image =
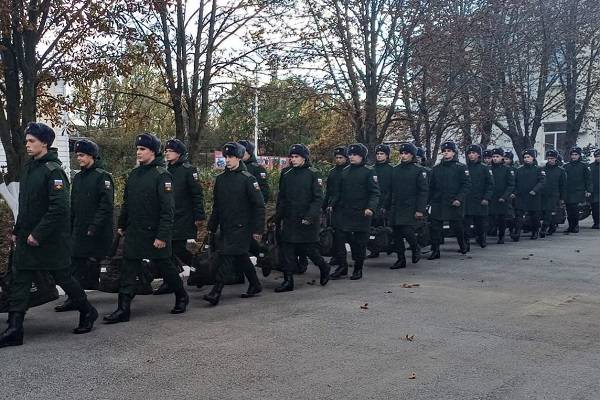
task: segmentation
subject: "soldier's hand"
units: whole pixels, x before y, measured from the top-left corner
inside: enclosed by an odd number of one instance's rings
[[[486,206],[489,204],[488,200],[484,199],[481,201],[481,205]]]
[[[510,195],[510,198],[513,199],[517,196],[513,193],[513,194]]]
[[[536,192],[532,190],[533,191],[531,191],[528,193],[532,196],[535,196],[536,194]]]
[[[308,219],[304,218],[301,220],[301,224],[307,226],[312,224],[312,222]]]
[[[262,240],[262,235],[258,233],[256,233],[252,235],[252,238],[256,241],[258,242]]]
[[[118,228],[117,232],[119,236],[123,236],[125,235],[125,231],[121,228]]]
[[[30,246],[34,247],[38,247],[39,246],[39,242],[34,238],[32,234],[30,234],[27,239],[27,244]]]
[[[420,212],[416,211],[418,212],[415,212],[415,219],[419,220],[424,218],[424,214]]]
[[[87,232],[87,236],[89,236],[90,237],[95,235],[96,231],[96,227],[92,225],[91,224],[88,228]]]
[[[589,192],[585,192],[585,197],[590,197],[591,195],[591,193]]]
[[[158,239],[155,239],[154,244],[153,242],[154,247],[158,249],[162,249],[166,247],[166,242]]]
[[[452,206],[455,207],[459,207],[461,206],[461,202],[459,200],[455,200],[452,202]]]
[[[333,209],[330,205],[329,207],[327,207],[326,211],[329,213],[331,213]]]
[[[373,211],[369,209],[365,209],[364,215],[368,217],[374,216],[373,215]]]
[[[501,197],[501,198],[498,199],[499,204],[500,203],[504,203],[505,201],[505,199]]]

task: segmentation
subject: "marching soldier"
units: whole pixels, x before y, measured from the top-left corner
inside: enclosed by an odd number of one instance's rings
[[[420,259],[421,250],[417,241],[415,230],[416,225],[424,218],[428,197],[428,189],[427,174],[424,169],[417,164],[417,149],[412,143],[404,143],[399,147],[401,163],[394,167],[390,187],[390,195],[386,197],[385,208],[389,215],[390,221],[393,227],[394,241],[398,255],[398,260],[390,269],[406,268],[405,250],[405,240],[409,243],[412,255],[412,263],[417,263]]]
[[[579,232],[579,203],[585,203],[591,195],[592,191],[591,171],[588,165],[581,161],[582,151],[581,147],[573,147],[570,151],[570,162],[566,164],[564,168],[567,175],[566,198],[566,207],[568,223],[568,228],[563,232],[567,234]]]
[[[506,221],[507,215],[510,215],[511,209],[510,205],[515,186],[515,171],[506,165],[504,161],[504,150],[500,148],[492,149],[492,171],[494,183],[492,198],[490,205],[490,214],[497,228],[498,236],[497,244],[504,244],[504,238],[506,230]]]
[[[545,173],[537,164],[536,158],[537,154],[536,149],[528,149],[523,152],[523,165],[515,172],[515,191],[516,195],[515,208],[515,226],[514,231],[511,235],[512,241],[519,241],[524,220],[527,217],[530,223],[531,235],[530,239],[536,240],[539,234],[542,205],[541,196],[545,181]]]
[[[431,207],[431,232],[432,250],[429,260],[440,259],[440,246],[443,234],[443,222],[447,220],[457,239],[461,253],[466,255],[467,249],[464,236],[463,222],[466,198],[472,185],[466,166],[458,161],[458,148],[454,142],[449,141],[442,144],[442,160],[431,171],[429,186],[429,203]]]
[[[97,144],[87,139],[77,141],[74,150],[81,170],[73,179],[71,194],[71,218],[72,240],[71,270],[73,275],[84,289],[94,290],[98,288],[100,269],[100,261],[110,253],[113,235],[114,185],[112,176],[102,168]],[[55,307],[55,311],[60,312],[70,311],[76,309],[71,299],[67,298],[64,303]]]
[[[226,168],[224,172],[218,175],[214,183],[213,196],[213,210],[208,223],[208,232],[215,233],[220,230],[218,251],[219,255],[219,265],[216,278],[216,283],[208,294],[202,298],[215,307],[219,302],[226,280],[226,274],[236,269],[241,270],[250,283],[247,292],[241,295],[242,298],[251,298],[262,291],[262,287],[258,279],[255,268],[249,258],[250,243],[252,239],[259,241],[264,230],[265,209],[264,198],[259,184],[253,175],[247,171],[246,166],[242,161],[245,149],[241,144],[229,142],[224,145],[223,154],[226,159]]]
[[[203,192],[198,171],[187,159],[187,150],[185,144],[176,138],[166,141],[164,154],[167,164],[167,169],[170,174],[173,183],[174,213],[174,219],[172,241],[173,262],[177,267],[181,264],[191,266],[193,257],[186,247],[188,239],[196,239],[200,242],[198,236],[204,229],[205,214],[204,209]],[[154,291],[155,296],[174,292],[164,280],[162,285]]]
[[[545,155],[547,162],[543,169],[545,173],[545,183],[542,192],[542,219],[543,221],[540,232],[540,237],[544,238],[546,234],[551,235],[555,232],[556,228],[553,218],[557,210],[564,201],[566,195],[565,191],[566,187],[566,173],[563,168],[558,165],[558,157],[559,153],[555,150],[548,150]]]
[[[385,144],[378,144],[375,149],[375,153],[376,161],[374,166],[376,177],[377,175],[380,191],[380,197],[376,212],[373,221],[373,226],[384,226],[386,216],[384,214],[383,208],[385,200],[389,193],[388,192],[390,185],[393,168],[390,162],[390,157],[391,149],[389,145]],[[375,258],[379,257],[379,252],[374,252],[369,254],[368,258]]]
[[[339,240],[336,249],[341,249],[346,243],[350,244],[352,258],[354,262],[354,269],[350,280],[357,280],[362,278],[362,272],[366,253],[366,249],[372,218],[379,202],[380,195],[378,181],[374,168],[365,164],[368,150],[362,143],[349,145],[347,153],[351,164],[343,170],[338,189],[332,202],[333,213],[339,212],[341,222]],[[330,279],[338,279],[348,274],[348,266],[345,255],[340,252],[337,256],[339,264]]]
[[[515,212],[516,194],[513,192],[511,195],[511,199],[509,203],[509,210],[507,222],[507,226],[511,234],[514,233],[515,228],[516,224]],[[514,153],[507,149],[504,153],[504,162],[514,173],[516,177],[517,168],[514,163]],[[516,185],[515,188],[516,191]]]
[[[185,313],[189,300],[178,271],[172,262],[172,237],[174,214],[173,183],[171,176],[165,167],[159,138],[150,133],[142,133],[136,137],[135,145],[137,149],[136,154],[139,165],[130,172],[125,186],[122,209],[118,222],[118,234],[124,238],[124,249],[119,286],[118,305],[115,311],[104,317],[105,323],[111,324],[129,321],[131,303],[136,294],[136,279],[143,267],[142,260],[149,259],[158,269],[162,277],[175,294],[175,305],[171,311],[172,314]]]
[[[493,195],[494,185],[493,173],[488,165],[481,162],[482,148],[478,145],[473,144],[467,147],[467,167],[471,181],[471,188],[466,200],[466,207],[464,223],[466,247],[470,250],[471,225],[473,225],[476,241],[482,249],[488,245],[486,240],[489,210],[489,203]]]
[[[33,276],[36,271],[44,271],[50,273],[56,282],[66,293],[74,306],[80,313],[78,326],[73,331],[76,335],[90,332],[98,315],[97,310],[88,302],[85,292],[70,273],[70,229],[69,182],[58,157],[57,149],[51,147],[55,137],[54,131],[43,123],[30,123],[25,130],[27,154],[32,158],[24,165],[20,179],[19,210],[12,237],[15,247],[13,266],[13,274],[10,282],[9,299],[8,327],[0,336],[0,347],[23,345],[23,321],[28,305]]]
[[[591,204],[592,211],[593,223],[592,229],[600,229],[600,177],[599,173],[600,161],[600,149],[595,149],[594,156],[595,160],[591,164],[590,168],[592,173],[592,184],[593,186]]]
[[[492,163],[492,156],[493,158],[492,150],[490,149],[485,149],[487,150],[483,150],[483,154],[482,159],[483,157],[483,164],[489,167],[491,167]]]
[[[337,189],[339,191],[342,172],[348,165],[347,148],[342,146],[334,148],[334,157],[335,167],[330,170],[329,173],[326,184],[326,191],[323,206],[327,212],[330,212],[331,222],[333,228],[334,240],[334,244],[338,245],[342,244],[340,249],[334,249],[334,254],[330,260],[329,265],[338,265],[337,256],[339,254],[344,254],[344,258],[346,258],[346,249],[342,238],[334,239],[341,234],[340,228],[341,226],[341,213],[338,211],[334,212],[330,209],[332,201],[336,197]]]
[[[282,240],[281,251],[283,263],[284,280],[280,286],[276,288],[275,292],[285,292],[294,290],[294,283],[293,274],[296,268],[298,254],[304,254],[318,266],[320,271],[320,285],[325,286],[329,280],[330,267],[320,254],[319,249],[320,212],[323,200],[322,187],[322,180],[318,178],[316,170],[310,165],[308,148],[302,144],[296,144],[290,147],[289,155],[292,167],[281,174],[275,219],[275,223],[282,225],[281,234]]]
[[[246,167],[247,171],[255,177],[259,185],[265,204],[269,202],[270,198],[270,191],[267,172],[265,168],[258,163],[255,152],[254,144],[247,140],[241,140],[237,142],[243,146],[245,150],[243,158],[242,159]]]

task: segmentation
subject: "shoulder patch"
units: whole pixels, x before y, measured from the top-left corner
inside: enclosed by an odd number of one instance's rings
[[[258,182],[254,181],[256,182],[253,182],[253,187],[254,185],[255,190],[260,191],[260,184],[259,186]]]
[[[109,188],[110,190],[112,185],[110,180],[104,180],[104,185],[105,189],[109,190]]]
[[[172,183],[170,182],[164,182],[164,191],[167,192],[172,192]]]
[[[545,176],[546,174],[546,172],[542,170],[541,173],[541,174]]]
[[[492,175],[493,175],[493,173],[491,169],[488,169],[489,174]]]
[[[427,178],[427,172],[423,171],[422,172],[422,176],[425,178]]]
[[[267,177],[267,176],[266,172],[260,172],[260,174],[259,174],[261,178],[262,179],[266,179]]]
[[[464,172],[466,176],[470,176],[469,170],[467,169],[465,169]]]
[[[64,189],[64,181],[61,179],[57,179],[53,180],[53,189],[56,190],[60,190]]]
[[[323,180],[321,178],[317,178],[317,181],[320,186],[324,185],[323,184]]]
[[[510,170],[510,174],[514,176],[515,175],[515,171],[514,170]]]
[[[192,175],[194,181],[197,182],[199,181],[199,177],[198,172],[193,172]]]
[[[378,183],[378,177],[377,175],[373,175],[373,181],[376,183]]]

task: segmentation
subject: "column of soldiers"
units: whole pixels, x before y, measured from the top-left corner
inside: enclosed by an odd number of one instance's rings
[[[425,151],[407,142],[399,146],[400,163],[393,167],[390,162],[391,148],[383,144],[375,148],[375,166],[367,165],[368,149],[360,143],[334,148],[335,167],[329,173],[325,191],[317,170],[312,167],[309,148],[302,144],[292,145],[289,151],[290,166],[281,171],[275,214],[269,223],[278,229],[283,282],[274,289],[277,293],[294,291],[294,276],[308,257],[319,269],[321,286],[350,274],[345,244],[349,244],[353,267],[350,280],[363,279],[365,260],[379,254],[365,254],[372,225],[391,226],[397,260],[390,269],[406,268],[406,241],[411,251],[411,263],[419,263],[422,253],[416,231],[428,219],[431,241],[430,260],[439,259],[445,221],[449,223],[462,254],[469,252],[472,238],[482,248],[487,246],[487,233],[495,234],[502,245],[508,227],[511,238],[518,242],[526,221],[533,240],[556,232],[556,211],[565,203],[570,223],[566,233],[578,233],[578,203],[591,201],[594,229],[598,229],[598,198],[600,150],[596,150],[593,164],[582,164],[580,147],[570,150],[570,162],[562,169],[557,151],[547,151],[545,167],[538,167],[536,150],[523,151],[523,166],[513,167],[513,154],[500,148],[485,150],[475,143],[466,147],[466,164],[460,163],[458,145],[450,141],[441,144],[442,158],[433,168],[427,167]],[[242,273],[249,284],[242,298],[252,298],[264,290],[251,259],[265,229],[265,205],[269,200],[268,173],[257,161],[250,141],[228,142],[222,148],[227,168],[215,178],[213,190],[213,210],[205,226],[204,198],[198,170],[187,161],[185,144],[175,138],[167,141],[163,152],[160,140],[151,133],[137,135],[135,145],[138,164],[127,177],[121,210],[116,227],[124,248],[116,310],[103,317],[106,324],[129,322],[137,279],[144,265],[142,260],[150,260],[157,268],[164,281],[155,294],[174,293],[173,315],[187,311],[189,298],[180,275],[181,265],[191,265],[193,256],[185,246],[190,238],[201,242],[203,233],[215,236],[219,262],[214,287],[202,298],[215,307],[219,303],[230,272]],[[33,274],[39,271],[49,272],[69,297],[55,311],[79,310],[79,321],[74,334],[90,333],[98,316],[83,290],[97,288],[100,260],[109,255],[113,236],[114,183],[111,175],[103,167],[98,146],[90,140],[77,141],[74,149],[81,171],[74,177],[72,188],[53,147],[54,131],[42,123],[31,123],[26,130],[26,150],[31,159],[25,166],[20,180],[19,211],[13,234],[15,246],[13,272],[10,283],[8,327],[0,336],[0,347],[22,345],[24,332],[23,326]],[[322,215],[326,213],[334,232],[334,254],[328,264],[320,253],[319,235]],[[330,274],[331,264],[338,267]]]

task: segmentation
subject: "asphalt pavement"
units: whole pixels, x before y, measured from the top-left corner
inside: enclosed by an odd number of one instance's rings
[[[600,231],[591,230],[587,220],[578,235],[559,235],[531,242],[526,236],[520,242],[497,245],[492,237],[486,250],[474,245],[467,257],[457,253],[454,239],[446,240],[440,261],[424,260],[403,270],[388,270],[395,257],[385,256],[367,262],[362,281],[335,280],[325,287],[318,286],[318,269],[311,265],[307,274],[297,277],[295,292],[279,294],[272,292],[282,279],[278,272],[263,280],[265,290],[258,298],[240,299],[245,286],[226,286],[220,306],[210,308],[201,298],[209,289],[190,289],[191,303],[187,314],[169,315],[174,300],[172,296],[138,296],[133,302],[131,322],[108,326],[99,322],[89,335],[70,334],[78,319],[77,313],[54,313],[55,302],[30,310],[25,320],[25,346],[0,349],[0,399],[424,399],[545,399],[600,399]],[[94,292],[88,296],[102,314],[114,310],[117,295]]]

